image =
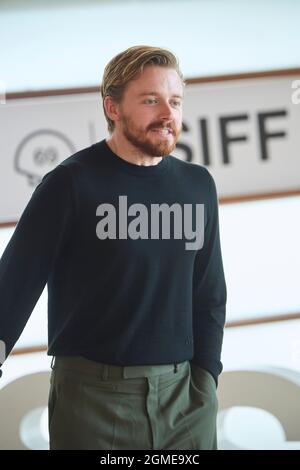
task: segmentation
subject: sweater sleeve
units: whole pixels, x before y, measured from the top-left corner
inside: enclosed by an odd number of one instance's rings
[[[8,356],[23,330],[44,288],[54,263],[69,235],[71,230],[74,210],[71,176],[68,169],[64,165],[59,165],[45,175],[40,183],[35,189],[0,260],[0,340],[5,346],[5,358]]]
[[[221,361],[221,353],[223,338],[223,332],[225,323],[227,292],[224,274],[220,242],[219,227],[218,200],[216,186],[213,178],[210,173],[206,169],[209,179],[209,194],[208,213],[204,236],[204,243],[202,249],[200,249],[195,258],[193,280],[193,322],[194,356],[190,363],[205,369],[212,374],[218,386],[218,376],[221,372],[223,368]]]

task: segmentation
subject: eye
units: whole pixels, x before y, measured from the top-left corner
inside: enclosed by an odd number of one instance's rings
[[[149,104],[153,103],[157,101],[156,99],[147,99],[146,98],[145,103]]]
[[[175,107],[180,107],[181,103],[180,101],[173,100],[172,102]]]

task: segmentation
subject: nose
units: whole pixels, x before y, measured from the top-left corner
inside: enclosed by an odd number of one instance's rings
[[[173,116],[173,109],[169,103],[165,101],[163,101],[161,102],[160,111],[160,117],[163,119],[171,119]]]

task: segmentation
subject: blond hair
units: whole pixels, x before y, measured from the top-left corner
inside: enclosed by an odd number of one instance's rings
[[[177,57],[170,50],[144,45],[140,45],[131,47],[113,57],[107,65],[104,70],[102,82],[100,88],[104,113],[108,124],[108,130],[111,134],[115,127],[114,123],[107,115],[104,105],[104,98],[109,95],[116,103],[120,103],[121,101],[127,84],[141,72],[146,65],[155,65],[175,69],[182,81],[183,86],[185,84],[182,72],[180,71]]]

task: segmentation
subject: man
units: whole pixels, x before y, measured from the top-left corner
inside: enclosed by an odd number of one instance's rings
[[[30,200],[2,257],[0,267],[0,336],[10,353],[46,283],[48,287],[48,309],[49,355],[55,356],[49,399],[50,449],[216,449],[217,382],[222,366],[220,359],[225,317],[226,289],[220,248],[217,193],[213,178],[204,166],[185,162],[171,155],[181,132],[184,83],[176,57],[168,50],[146,46],[136,46],[119,53],[106,66],[101,87],[103,106],[110,136],[72,155],[45,176]]]

